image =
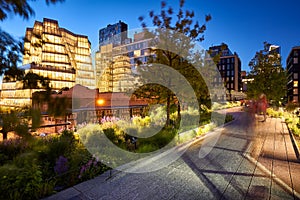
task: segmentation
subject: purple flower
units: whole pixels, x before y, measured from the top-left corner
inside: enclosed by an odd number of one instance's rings
[[[59,156],[59,157],[56,161],[56,166],[55,164],[54,170],[56,173],[60,175],[61,174],[65,173],[68,169],[68,162],[67,158],[66,158],[63,156]]]
[[[87,164],[87,167],[90,167],[92,163],[92,160],[89,160]]]

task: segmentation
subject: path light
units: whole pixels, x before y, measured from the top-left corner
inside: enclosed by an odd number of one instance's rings
[[[105,102],[105,100],[103,99],[97,99],[96,102],[97,105],[103,105]]]

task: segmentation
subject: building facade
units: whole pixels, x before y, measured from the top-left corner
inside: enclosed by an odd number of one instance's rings
[[[121,21],[118,21],[120,22],[110,25],[112,24],[106,25],[108,26],[99,30],[99,46],[103,46],[109,44],[113,44],[113,46],[118,46],[124,44],[125,40],[127,39],[127,35],[128,25],[125,23]]]
[[[44,18],[43,22],[36,21],[33,28],[27,28],[25,37],[24,50],[23,65],[33,63],[46,67],[50,66],[61,69],[75,70],[75,83],[83,85],[90,88],[95,88],[95,72],[92,65],[91,50],[91,45],[87,36],[75,34],[66,29],[59,27],[58,21]],[[58,80],[64,78],[57,76]]]
[[[37,64],[32,63],[30,64],[24,65],[20,67],[25,73],[31,72],[49,78],[50,85],[54,91],[58,91],[62,88],[72,88],[75,84],[75,69],[64,69],[56,67],[50,66],[37,65]],[[33,93],[42,89],[35,88],[31,89],[27,88],[23,88],[23,84],[22,81],[17,81],[13,79],[3,78],[3,91],[1,95],[1,105],[11,107],[22,107],[31,104],[32,94]],[[39,87],[43,87],[40,84]]]
[[[25,37],[24,48],[23,64],[20,68],[26,71],[25,73],[31,72],[50,78],[50,86],[52,89],[57,91],[65,87],[71,88],[76,84],[80,84],[89,88],[95,88],[95,71],[92,65],[91,52],[91,45],[87,36],[75,34],[66,29],[59,27],[58,21],[44,18],[42,22],[36,21],[33,28],[27,28]],[[19,81],[3,78],[3,92],[1,95],[1,104],[9,106],[22,106],[31,104],[32,93],[38,90],[23,89],[22,83]]]
[[[300,46],[297,46],[292,48],[287,58],[286,62],[286,66],[288,79],[287,88],[287,92],[288,102],[299,103],[300,101],[299,88],[299,84],[300,64]]]
[[[208,52],[210,55],[215,60],[217,67],[219,70],[222,80],[221,80],[228,91],[230,96],[232,90],[233,91],[237,92],[242,90],[241,66],[241,62],[239,57],[236,53],[232,53],[227,44],[222,43],[222,44],[217,46],[213,46],[209,48]]]
[[[116,39],[106,39],[112,43],[102,45],[102,47],[100,43],[99,49],[96,53],[95,58],[96,62],[96,86],[100,92],[122,92],[127,91],[133,88],[138,82],[136,78],[136,69],[137,63],[143,64],[147,63],[150,52],[149,47],[150,39],[145,39],[144,34],[142,33],[134,33],[132,38],[127,38],[127,25],[123,32],[118,35],[113,35],[110,37],[116,37]],[[113,43],[113,41],[120,41],[117,43]],[[122,35],[122,39],[120,40],[120,35]]]

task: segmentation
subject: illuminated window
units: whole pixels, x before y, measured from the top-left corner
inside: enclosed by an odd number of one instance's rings
[[[298,87],[298,81],[294,81],[293,87],[294,85],[294,87]]]
[[[296,89],[293,89],[293,94],[298,94],[298,88],[294,88]]]

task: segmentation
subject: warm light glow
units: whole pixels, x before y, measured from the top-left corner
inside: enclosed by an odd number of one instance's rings
[[[294,85],[294,87],[298,87],[298,81],[294,81],[293,87]]]
[[[103,105],[105,101],[102,99],[98,99],[97,101],[97,105]]]

